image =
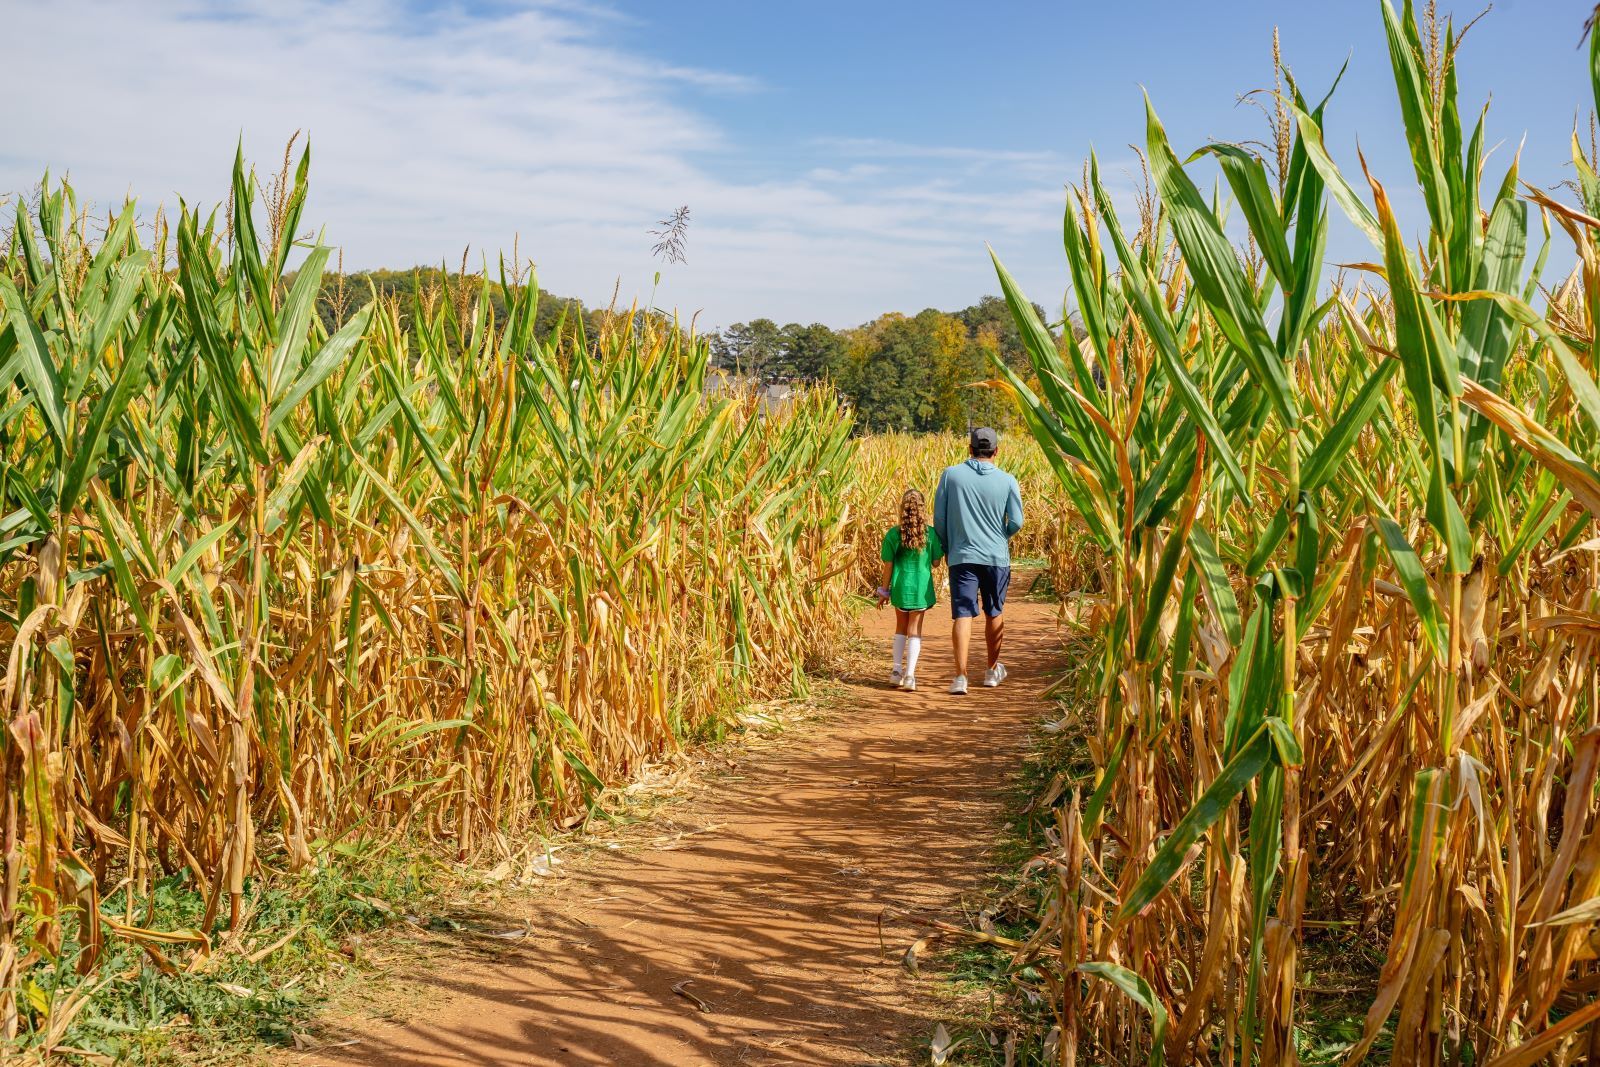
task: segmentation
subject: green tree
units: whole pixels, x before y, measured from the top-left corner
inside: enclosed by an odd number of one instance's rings
[[[1014,320],[1003,298],[990,295],[982,298],[975,304],[956,313],[975,339],[986,331],[992,331],[994,347],[1009,367],[1024,368],[1028,366],[1027,354]],[[1035,303],[1033,307],[1042,322],[1050,321],[1041,306]]]
[[[843,337],[828,326],[819,323],[803,326],[797,323],[791,323],[783,327],[781,334],[781,359],[782,373],[787,376],[812,381],[828,378],[836,380],[843,369],[847,354],[847,346]]]
[[[974,331],[963,316],[930,309],[910,318],[897,314],[886,315],[844,335],[847,357],[834,383],[855,404],[858,423],[865,430],[962,431],[975,424],[1010,425],[1016,418],[1009,395],[979,385],[993,377],[990,352],[1000,352],[1001,332],[987,321]]]
[[[764,380],[777,374],[780,367],[783,348],[782,333],[776,323],[765,317],[746,323],[736,323],[710,339],[714,364],[721,368]]]
[[[477,274],[464,276],[435,267],[419,267],[408,270],[376,270],[347,273],[325,272],[316,308],[324,326],[330,331],[374,295],[397,301],[402,324],[409,325],[416,307],[432,308],[440,301],[450,301],[461,307],[481,296],[482,280]],[[581,322],[592,335],[600,313],[586,310],[581,300],[541,292],[536,310],[534,333],[541,341],[549,338],[559,325],[564,330],[574,330]],[[507,308],[504,296],[497,288],[490,288],[487,297],[497,317],[503,321]]]

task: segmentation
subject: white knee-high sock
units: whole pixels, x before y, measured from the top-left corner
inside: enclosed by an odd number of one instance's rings
[[[893,669],[901,670],[907,645],[907,639],[906,635],[900,634],[895,634],[893,642]]]
[[[916,665],[920,654],[922,641],[921,637],[910,637],[906,640],[905,653],[905,675],[915,676]]]

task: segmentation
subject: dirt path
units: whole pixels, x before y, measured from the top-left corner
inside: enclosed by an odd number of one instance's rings
[[[974,688],[967,698],[948,696],[950,624],[943,605],[930,612],[918,694],[893,692],[884,677],[852,686],[822,724],[751,755],[690,810],[672,817],[704,828],[662,848],[604,855],[525,904],[535,934],[494,960],[431,961],[438,968],[408,977],[419,993],[412,1022],[359,1030],[351,1047],[295,1057],[297,1063],[327,1065],[588,1065],[901,1064],[910,1042],[925,1044],[938,1013],[897,959],[907,940],[903,926],[884,957],[876,921],[885,904],[949,909],[981,882],[1005,787],[1043,710],[1040,696],[1057,653],[1052,605],[1016,599],[1007,611],[1009,680],[999,689]],[[865,625],[875,645],[886,648],[894,614],[869,611]]]

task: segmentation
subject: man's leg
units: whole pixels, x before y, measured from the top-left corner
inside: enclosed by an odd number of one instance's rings
[[[958,694],[966,692],[965,682],[973,619],[980,611],[980,583],[976,569],[970,566],[958,564],[950,567],[950,584],[952,619],[952,642],[955,664],[955,678],[951,691]]]
[[[956,677],[965,677],[968,660],[972,621],[971,617],[960,617],[954,619],[952,625],[952,638]]]
[[[1000,661],[1004,630],[1003,614],[986,615],[985,634],[987,653],[987,665],[990,670]]]
[[[982,591],[982,604],[985,616],[985,633],[988,675],[985,681],[986,686],[997,685],[1004,678],[1003,674],[996,675],[996,669],[1000,662],[1004,631],[1003,610],[1009,586],[1010,567],[995,566],[986,569],[983,576]]]

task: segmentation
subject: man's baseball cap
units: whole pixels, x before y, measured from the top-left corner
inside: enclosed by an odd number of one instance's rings
[[[981,427],[972,430],[970,436],[970,448],[976,452],[992,452],[997,449],[998,441],[998,434],[993,428]]]

